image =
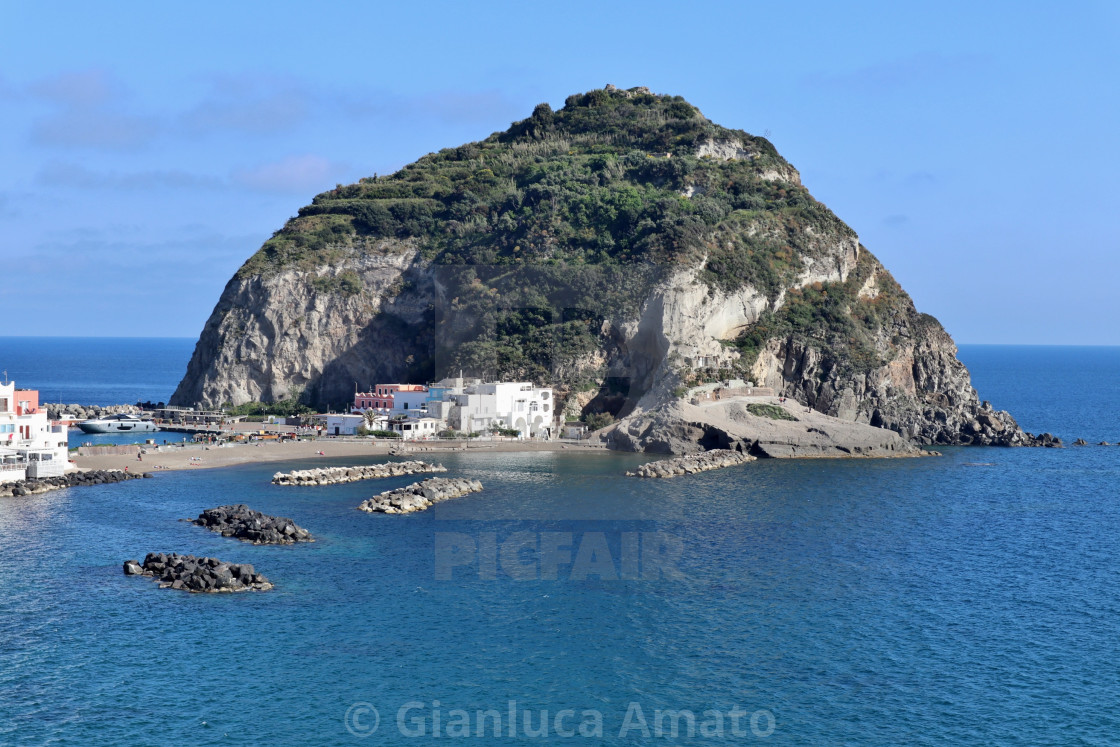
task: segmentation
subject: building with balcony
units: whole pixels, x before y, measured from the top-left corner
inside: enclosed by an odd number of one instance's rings
[[[39,394],[37,390],[18,389],[13,382],[0,384],[0,482],[8,482],[26,479],[61,475],[69,468],[68,455],[68,435],[65,425],[50,423],[46,409],[39,406]]]
[[[461,394],[451,394],[447,396],[453,404],[448,415],[448,423],[453,429],[468,432],[484,432],[494,427],[518,430],[521,437],[550,438],[554,416],[552,388],[537,387],[529,382],[494,382],[465,386]]]

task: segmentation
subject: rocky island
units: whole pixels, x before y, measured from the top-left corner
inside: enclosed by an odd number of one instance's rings
[[[160,588],[168,588],[196,593],[211,592],[267,591],[273,588],[272,582],[257,572],[251,564],[231,564],[222,562],[216,558],[177,554],[149,553],[142,564],[135,560],[126,560],[123,565],[124,575],[141,575],[158,579]]]
[[[271,483],[279,485],[319,486],[353,482],[361,480],[382,478],[423,473],[447,472],[446,468],[441,465],[435,465],[417,460],[360,466],[319,468],[307,470],[297,470],[285,473],[281,472],[274,474]]]
[[[482,140],[432,153],[388,176],[374,176],[319,194],[248,259],[226,286],[205,327],[172,404],[212,407],[227,402],[299,400],[312,405],[349,403],[355,382],[395,381],[425,383],[458,371],[496,379],[545,381],[556,390],[558,413],[599,426],[616,422],[610,442],[619,448],[679,453],[729,445],[760,455],[894,455],[941,444],[1040,445],[1046,441],[1021,430],[1011,415],[980,400],[949,336],[935,318],[923,313],[849,226],[808,192],[797,171],[766,138],[715,124],[682,97],[608,87],[569,97],[561,110],[542,103],[528,117]],[[721,412],[690,402],[696,387],[737,380],[816,412],[791,423],[764,423],[731,406]]]
[[[205,510],[191,523],[204,527],[225,537],[230,537],[255,544],[292,544],[298,542],[314,542],[313,536],[307,530],[300,527],[288,518],[270,516],[248,508],[245,504],[235,504]]]
[[[402,514],[424,510],[437,503],[480,491],[484,488],[479,481],[453,478],[429,478],[429,479],[400,488],[384,492],[365,501],[358,506],[359,510],[372,513]]]

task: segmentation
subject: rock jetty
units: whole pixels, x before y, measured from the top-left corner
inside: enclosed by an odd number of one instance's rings
[[[44,493],[54,490],[80,486],[108,484],[143,478],[150,478],[151,474],[138,472],[134,473],[115,470],[90,470],[86,471],[68,473],[62,476],[24,480],[0,485],[0,497],[23,496]]]
[[[320,468],[305,470],[298,470],[286,473],[278,472],[272,477],[272,483],[280,485],[304,485],[309,486],[328,485],[353,482],[368,479],[373,479],[424,473],[447,472],[446,468],[441,465],[428,463],[421,461],[405,461],[361,466]]]
[[[255,544],[292,544],[298,542],[313,542],[314,540],[309,531],[298,526],[290,518],[270,516],[253,510],[242,504],[236,504],[207,509],[191,522],[227,537],[231,537]]]
[[[733,450],[717,449],[686,456],[656,461],[643,464],[633,471],[626,472],[627,476],[647,478],[667,478],[734,466],[757,460],[755,457]]]
[[[409,513],[424,510],[436,503],[463,496],[473,492],[479,492],[484,488],[479,481],[460,478],[430,478],[421,482],[411,484],[405,487],[387,491],[372,497],[358,506],[361,511],[394,514]]]
[[[158,579],[160,588],[168,588],[196,593],[209,592],[266,591],[273,588],[273,584],[261,574],[257,573],[251,564],[232,564],[223,562],[216,558],[177,554],[149,553],[142,564],[135,560],[126,560],[123,565],[124,575],[142,575]]]
[[[69,414],[80,420],[96,419],[112,415],[125,413],[130,414],[139,414],[143,411],[138,406],[125,404],[105,406],[91,405],[45,403],[49,419],[58,419],[63,414]]]

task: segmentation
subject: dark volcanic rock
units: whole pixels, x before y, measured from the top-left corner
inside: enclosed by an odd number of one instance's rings
[[[80,472],[71,472],[61,476],[26,480],[0,485],[0,497],[22,496],[45,493],[54,490],[80,486],[109,484],[151,476],[147,473],[117,471],[119,470],[89,470]]]
[[[236,504],[205,510],[192,523],[205,527],[224,536],[231,537],[256,544],[292,544],[298,542],[311,542],[315,540],[308,531],[298,526],[290,519],[283,517],[274,517],[249,509],[245,504]]]
[[[208,592],[266,591],[273,588],[273,584],[261,574],[257,573],[251,564],[229,564],[215,558],[176,554],[148,553],[142,565],[133,560],[124,562],[124,574],[129,575],[145,575],[158,580],[161,588],[169,588],[197,593]]]

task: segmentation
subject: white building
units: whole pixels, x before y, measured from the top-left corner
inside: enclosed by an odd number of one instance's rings
[[[10,482],[24,479],[62,475],[69,468],[68,455],[68,438],[66,426],[60,424],[54,425],[48,420],[46,410],[39,407],[39,394],[37,390],[17,389],[14,383],[0,384],[0,482]]]
[[[436,418],[425,417],[389,421],[389,430],[399,433],[402,440],[415,440],[435,437],[442,430],[446,427],[444,422]]]
[[[404,390],[395,392],[393,399],[393,407],[389,412],[390,416],[406,415],[412,417],[426,410],[425,406],[429,396],[427,390],[403,391]]]
[[[521,437],[549,437],[554,414],[552,388],[539,388],[529,382],[477,384],[465,387],[462,394],[448,394],[449,399],[457,406],[450,408],[447,421],[454,429],[466,432],[484,432],[493,427],[499,427],[518,430]]]
[[[325,435],[355,435],[358,427],[363,426],[365,421],[362,415],[350,414],[326,414]]]

